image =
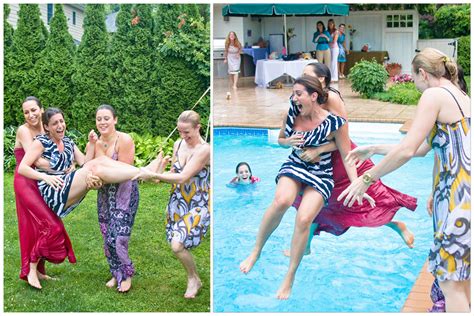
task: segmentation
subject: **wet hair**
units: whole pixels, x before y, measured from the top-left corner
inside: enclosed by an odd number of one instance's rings
[[[103,110],[109,110],[112,114],[114,119],[115,117],[116,119],[116,112],[114,108],[110,105],[106,104],[103,104],[101,105],[97,108],[96,113],[96,115],[98,111]]]
[[[247,167],[249,170],[250,176],[252,176],[252,172],[250,166],[247,162],[241,162],[239,163],[238,163],[235,170],[236,174],[238,174],[238,171],[241,166],[247,166]]]
[[[323,63],[310,63],[305,66],[310,66],[315,76],[324,78],[325,87],[324,89],[328,91],[332,91],[338,94],[342,101],[343,99],[341,93],[336,89],[330,86],[331,82],[331,73],[329,67],[328,67]]]
[[[37,104],[40,109],[43,108],[43,107],[40,101],[37,97],[33,96],[29,96],[27,97],[23,100],[22,105],[26,102],[31,101],[35,101],[36,105]]]
[[[318,24],[320,24],[322,25],[322,31],[323,33],[326,29],[326,28],[323,22],[322,21],[318,21],[316,24],[316,28],[318,32],[319,31],[318,26],[317,28]]]
[[[458,75],[458,85],[461,90],[465,93],[467,94],[468,93],[468,89],[467,84],[464,77],[464,71],[462,67],[458,64],[457,63]]]
[[[234,31],[230,31],[227,36],[225,42],[225,50],[227,51],[228,47],[229,49],[230,41],[230,34],[233,33],[235,38],[234,41],[235,46],[239,48],[243,47],[242,46],[237,37],[236,33]]]
[[[306,90],[309,94],[316,93],[318,94],[317,101],[319,104],[323,104],[327,102],[328,95],[326,90],[324,90],[321,83],[318,78],[310,76],[304,75],[303,76],[298,78],[295,80],[295,84],[300,84],[304,86]]]
[[[185,110],[187,111],[183,111],[179,116],[177,120],[177,122],[191,123],[194,128],[198,126],[200,123],[200,115],[196,112],[192,110]]]
[[[42,122],[46,132],[50,132],[47,129],[47,125],[48,125],[50,120],[53,116],[57,114],[61,114],[64,120],[64,114],[60,109],[56,108],[47,108],[42,115]]]
[[[458,87],[458,70],[456,62],[455,62],[445,54],[438,50],[433,48],[425,48],[420,52],[416,54],[412,61],[413,70],[418,75],[420,68],[421,68],[428,73],[439,79],[443,77],[449,80]]]

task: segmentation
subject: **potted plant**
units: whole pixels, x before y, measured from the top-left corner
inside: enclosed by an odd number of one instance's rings
[[[390,77],[394,77],[395,76],[400,75],[402,67],[402,65],[398,63],[390,63],[385,66],[387,67],[385,67]]]

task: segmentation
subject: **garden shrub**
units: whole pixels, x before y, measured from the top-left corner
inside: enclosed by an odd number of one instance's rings
[[[383,91],[388,78],[388,74],[383,65],[377,63],[375,59],[372,59],[372,61],[368,61],[364,60],[358,62],[351,68],[350,73],[348,77],[351,81],[351,86],[353,91],[357,92],[367,97],[371,97],[375,93]]]
[[[445,5],[439,8],[434,15],[435,19],[435,24],[436,32],[440,38],[452,38],[469,35],[470,33],[470,4],[465,4],[461,5]]]
[[[470,36],[464,36],[459,38],[458,43],[458,54],[457,61],[462,68],[463,68],[465,76],[466,75],[470,75],[470,45],[471,47],[470,40]]]
[[[397,84],[392,86],[387,90],[390,95],[390,102],[399,104],[412,105],[417,105],[418,101],[421,96],[421,94],[416,88],[414,83],[403,83]]]
[[[157,155],[160,150],[162,150],[165,156],[167,155],[171,157],[173,153],[173,147],[175,140],[171,138],[167,139],[165,137],[157,136],[153,136],[149,134],[141,135],[132,132],[130,134],[134,141],[135,147],[135,152],[134,165],[138,167],[144,166],[150,163]],[[176,136],[173,138],[177,138]]]
[[[4,129],[3,141],[4,139],[4,171],[13,171],[16,163],[14,155],[14,149],[16,137],[16,128],[12,126],[9,126]]]

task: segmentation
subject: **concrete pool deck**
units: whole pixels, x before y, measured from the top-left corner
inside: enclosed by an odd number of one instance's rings
[[[280,89],[270,89],[257,87],[254,82],[254,77],[239,78],[239,88],[235,90],[228,87],[228,79],[213,79],[213,126],[218,127],[234,126],[245,127],[280,128],[288,109],[288,99],[291,93],[292,87],[284,87]],[[334,87],[340,91],[344,99],[350,122],[382,122],[403,124],[401,131],[406,132],[416,111],[416,106],[408,106],[373,100],[363,99],[356,93],[352,91],[348,80],[341,80]],[[427,271],[427,263],[425,263],[400,312],[426,312],[432,305],[430,294],[433,277]],[[226,98],[228,90],[231,94],[230,100]]]
[[[291,93],[291,87],[284,87],[280,89],[270,89],[257,87],[253,81],[254,77],[239,78],[239,89],[228,88],[228,79],[214,79],[213,89],[213,126],[229,126],[252,127],[280,128],[288,108],[288,99]],[[342,93],[350,121],[369,122],[386,122],[403,124],[413,118],[416,110],[416,106],[402,105],[361,98],[358,94],[352,91],[348,80],[343,79],[333,86]],[[229,90],[231,98],[227,100],[226,95]]]

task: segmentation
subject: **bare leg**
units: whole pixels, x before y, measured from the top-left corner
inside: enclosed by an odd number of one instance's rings
[[[187,249],[185,249],[183,244],[178,241],[172,240],[171,245],[173,251],[175,255],[180,261],[185,269],[187,273],[187,288],[184,297],[189,299],[191,298],[195,298],[199,290],[202,286],[202,284],[197,271],[195,263],[191,254]]]
[[[317,228],[319,226],[318,224],[313,222],[310,227],[310,230],[306,247],[303,255],[309,255],[311,252],[311,243],[314,236],[314,232]],[[288,257],[290,257],[290,249],[285,249],[284,251],[284,255]]]
[[[102,179],[106,183],[120,183],[132,179],[135,175],[139,174],[139,169],[131,165],[118,161],[116,161],[106,156],[102,156],[88,162],[80,169],[76,171],[69,193],[68,200],[66,204],[66,207],[78,202],[88,191],[86,181],[87,174],[91,172]]]
[[[245,260],[240,263],[240,270],[244,273],[248,273],[258,259],[263,247],[270,236],[278,226],[285,212],[291,205],[299,191],[301,186],[299,182],[287,177],[281,177],[278,182],[274,199],[272,203],[266,211],[261,222],[257,236],[255,245],[250,255]]]
[[[237,73],[233,75],[234,79],[233,80],[233,88],[236,89],[237,89],[237,85],[238,79],[239,74]]]
[[[290,295],[293,283],[297,269],[300,263],[307,244],[311,223],[320,211],[324,203],[323,197],[320,193],[309,187],[308,186],[305,190],[302,201],[298,210],[295,225],[291,246],[290,264],[286,275],[277,293],[277,298],[283,300],[288,299]]]
[[[117,279],[116,281],[115,277],[112,277],[106,284],[106,285],[108,288],[112,288],[116,287],[117,283]]]
[[[344,63],[340,63],[341,72],[340,72],[344,79],[345,77],[344,73],[345,67],[345,61]]]
[[[391,228],[397,232],[401,237],[410,249],[414,247],[414,242],[415,238],[413,233],[408,229],[405,223],[398,221],[393,221],[385,225],[386,226]]]
[[[30,262],[30,270],[27,276],[27,278],[29,285],[33,287],[38,289],[42,289],[42,287],[38,278],[37,268],[38,264],[38,262]]]
[[[466,285],[464,284],[470,281],[439,281],[439,284],[445,298],[446,304],[446,313],[455,312],[470,312],[469,300],[466,293],[465,289]]]

